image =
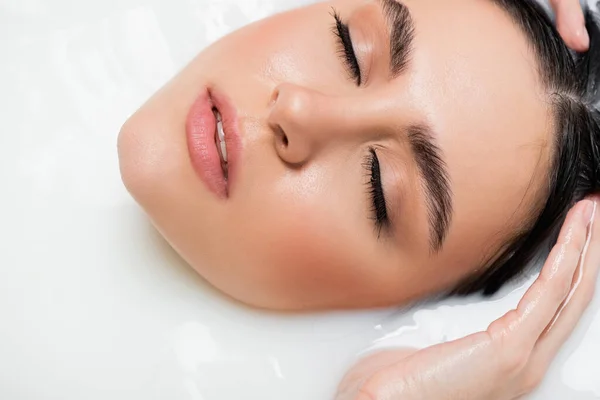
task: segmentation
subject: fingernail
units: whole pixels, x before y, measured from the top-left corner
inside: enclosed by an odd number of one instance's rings
[[[585,25],[576,31],[576,36],[579,40],[583,48],[588,49],[589,47],[590,39]]]
[[[591,223],[595,213],[596,203],[595,201],[589,200],[584,200],[585,204],[584,208],[582,212],[582,216],[587,226]]]
[[[589,46],[590,39],[585,24],[585,17],[580,7],[571,7],[568,12],[565,12],[563,28],[571,33],[566,36],[573,38],[570,40],[577,43],[572,43],[576,51],[585,51]]]

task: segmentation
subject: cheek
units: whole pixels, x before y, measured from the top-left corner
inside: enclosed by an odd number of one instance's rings
[[[348,191],[335,187],[326,192],[317,189],[328,185],[315,184],[301,194],[285,195],[262,191],[261,199],[256,198],[244,207],[244,217],[239,213],[235,219],[237,228],[229,230],[236,233],[236,242],[242,244],[240,251],[246,257],[238,263],[244,270],[243,275],[260,286],[268,304],[289,304],[290,308],[304,307],[343,306],[350,304],[353,298],[361,298],[360,294],[369,286],[374,286],[371,281],[376,278],[369,267],[373,262],[372,239],[365,236],[372,234],[370,230],[360,224],[359,213],[366,221],[359,203]],[[256,293],[248,294],[256,299]],[[293,187],[303,186],[297,182]]]
[[[364,260],[362,243],[349,235],[340,222],[323,213],[313,210],[309,214],[280,218],[271,225],[265,227],[268,234],[263,241],[255,246],[262,270],[259,274],[263,276],[270,286],[280,292],[282,297],[303,298],[305,293],[310,293],[317,302],[326,298],[335,297],[340,290],[351,291],[361,280],[361,260]]]

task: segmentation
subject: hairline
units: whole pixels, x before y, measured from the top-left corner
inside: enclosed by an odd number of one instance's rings
[[[560,45],[556,45],[557,35],[546,13],[538,14],[541,18],[532,23],[529,17],[534,16],[535,8],[541,6],[533,0],[490,0],[498,9],[505,13],[524,36],[528,46],[533,53],[535,64],[536,82],[547,106],[548,124],[547,130],[549,137],[541,147],[551,147],[547,154],[547,172],[544,179],[537,184],[535,182],[540,175],[537,164],[531,179],[523,197],[524,199],[534,184],[536,192],[544,192],[534,194],[531,203],[527,208],[524,221],[516,226],[511,226],[512,217],[508,222],[496,235],[499,239],[494,241],[483,254],[480,265],[475,273],[467,278],[467,282],[478,278],[481,274],[486,275],[493,266],[517,243],[529,234],[538,222],[551,195],[552,186],[556,183],[559,173],[561,150],[565,143],[565,135],[560,119],[563,114],[560,104],[566,94],[560,94],[559,89],[567,86],[561,78],[561,71],[566,65],[554,65],[550,54],[552,50],[561,53]],[[558,54],[557,61],[562,63],[566,54]],[[551,33],[548,35],[540,35],[540,33]],[[544,19],[549,23],[544,25]],[[518,214],[518,208],[513,215]]]

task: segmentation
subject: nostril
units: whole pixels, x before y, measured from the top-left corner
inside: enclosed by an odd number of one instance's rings
[[[289,143],[289,140],[287,136],[283,130],[280,125],[276,125],[274,129],[275,135],[280,144],[283,148],[287,148]]]
[[[271,96],[270,103],[272,105],[277,102],[277,101],[279,97],[280,92],[279,88],[276,88],[273,92]]]

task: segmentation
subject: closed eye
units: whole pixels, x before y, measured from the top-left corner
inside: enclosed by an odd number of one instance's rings
[[[335,21],[334,26],[332,30],[337,39],[339,49],[338,53],[350,75],[351,79],[355,81],[358,86],[361,86],[362,80],[360,66],[355,52],[348,25],[344,23],[338,13],[333,9],[332,15]]]
[[[388,214],[387,205],[382,185],[380,163],[375,149],[371,147],[364,163],[363,164],[369,177],[368,182],[368,192],[370,196],[372,219],[374,220],[377,234],[378,239],[379,238],[382,230],[388,230],[390,226],[390,221]]]

